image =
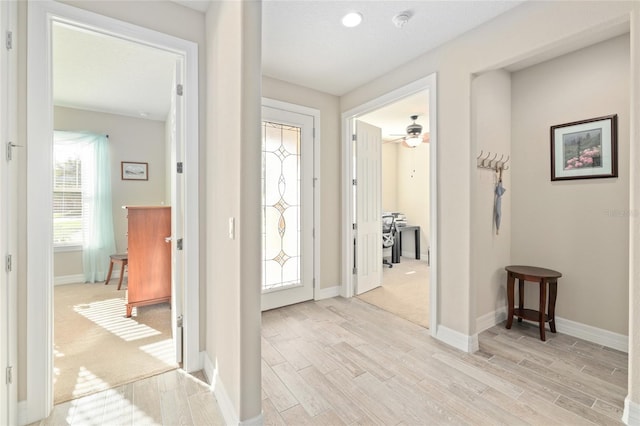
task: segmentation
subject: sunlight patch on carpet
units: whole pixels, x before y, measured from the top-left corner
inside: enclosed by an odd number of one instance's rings
[[[74,306],[74,311],[93,322],[97,325],[126,341],[133,341],[161,334],[161,332],[146,325],[140,324],[134,319],[125,317],[126,307],[126,303],[124,299],[118,298],[94,302],[89,304],[79,304]]]
[[[140,350],[169,365],[175,364],[175,350],[172,338],[165,340],[142,346],[140,346]]]

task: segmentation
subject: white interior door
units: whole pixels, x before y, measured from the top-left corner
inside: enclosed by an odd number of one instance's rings
[[[262,296],[262,311],[313,299],[313,176],[314,171],[313,152],[313,132],[314,120],[312,116],[272,107],[262,106],[262,155],[263,159],[262,182]]]
[[[184,281],[183,267],[184,261],[182,245],[184,218],[184,175],[179,165],[183,163],[184,155],[183,103],[182,88],[183,81],[182,74],[182,61],[177,59],[174,76],[174,83],[172,88],[170,120],[171,138],[171,149],[169,167],[171,179],[171,207],[172,285],[171,310],[172,332],[176,357],[176,362],[182,362],[183,348],[183,333],[182,323],[183,319]]]
[[[354,187],[356,194],[356,272],[357,277],[355,289],[356,294],[361,294],[382,285],[382,244],[381,201],[381,129],[367,123],[356,120],[355,154],[356,158],[356,183]]]

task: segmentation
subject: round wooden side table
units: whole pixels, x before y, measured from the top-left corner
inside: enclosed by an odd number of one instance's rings
[[[549,322],[551,332],[556,333],[555,320],[555,306],[557,294],[557,279],[563,276],[560,272],[549,269],[531,266],[517,265],[511,265],[504,268],[508,273],[507,287],[508,299],[508,315],[506,328],[510,329],[512,325],[514,315],[518,317],[518,322],[525,320],[535,321],[539,322],[540,337],[542,341],[546,341],[545,332],[545,323]],[[526,281],[539,283],[539,310],[524,309],[524,284]],[[516,277],[518,279],[519,287],[519,304],[518,308],[514,308],[514,286]],[[549,286],[549,296],[548,301],[547,314],[545,314],[545,308],[547,304],[547,282]]]

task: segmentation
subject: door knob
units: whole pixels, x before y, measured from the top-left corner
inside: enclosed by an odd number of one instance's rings
[[[172,241],[172,237],[170,235],[169,237],[165,237],[164,239],[166,243],[170,243]]]

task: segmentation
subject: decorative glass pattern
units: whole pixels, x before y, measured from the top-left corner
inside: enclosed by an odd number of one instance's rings
[[[301,201],[300,191],[301,177],[300,165],[301,159],[300,145],[301,141],[301,128],[270,122],[262,121],[262,222],[263,269],[262,280],[262,290],[267,291],[297,285],[301,282],[301,221],[300,217]]]

